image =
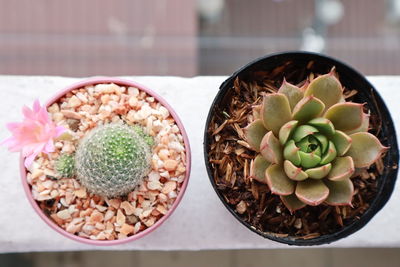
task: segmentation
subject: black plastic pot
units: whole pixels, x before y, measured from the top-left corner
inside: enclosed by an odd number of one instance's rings
[[[336,241],[349,235],[357,231],[367,224],[382,208],[386,203],[390,197],[394,188],[398,170],[399,154],[395,130],[392,119],[388,110],[382,99],[376,90],[363,75],[349,66],[335,59],[320,54],[305,52],[284,52],[259,58],[241,68],[230,76],[220,87],[219,91],[213,102],[208,115],[205,127],[204,142],[204,154],[208,175],[212,185],[220,199],[233,216],[237,219],[250,230],[266,238],[279,242],[291,245],[305,246],[326,244]],[[378,191],[375,198],[367,209],[359,219],[335,232],[331,234],[305,240],[297,237],[280,237],[269,232],[264,232],[256,228],[240,218],[233,208],[227,203],[223,195],[217,188],[213,175],[213,168],[209,162],[208,153],[210,146],[210,138],[207,132],[212,118],[215,112],[222,109],[230,100],[230,94],[234,81],[238,77],[244,79],[256,71],[271,71],[279,66],[281,66],[280,70],[285,77],[292,75],[293,70],[293,66],[298,66],[297,71],[302,72],[328,73],[334,65],[342,83],[346,88],[357,88],[358,92],[354,99],[355,102],[363,103],[367,103],[372,114],[376,114],[382,122],[382,127],[378,137],[381,141],[383,145],[391,147],[390,148],[383,160],[385,167],[385,172],[378,178]],[[311,60],[314,63],[306,67]],[[291,66],[289,71],[286,67]]]

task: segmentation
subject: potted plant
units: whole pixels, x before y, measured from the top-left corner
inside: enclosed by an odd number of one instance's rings
[[[188,139],[183,126],[174,110],[158,95],[146,87],[130,81],[116,78],[92,78],[72,85],[58,93],[43,108],[36,100],[32,109],[23,107],[24,119],[22,123],[11,123],[7,125],[13,136],[3,142],[12,151],[21,151],[21,171],[22,183],[29,201],[42,219],[51,227],[65,236],[84,243],[99,245],[120,244],[137,239],[151,232],[163,223],[175,209],[182,198],[188,183],[190,171],[190,149]]]
[[[266,238],[292,245],[315,245],[333,242],[355,232],[365,225],[385,204],[391,195],[397,175],[398,149],[395,130],[388,110],[374,87],[358,72],[341,62],[326,56],[304,52],[288,52],[264,57],[256,60],[237,71],[223,83],[211,107],[206,123],[204,149],[205,162],[211,183],[223,203],[236,218],[251,230]]]

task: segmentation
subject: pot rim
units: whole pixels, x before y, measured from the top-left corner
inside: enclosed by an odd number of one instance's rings
[[[113,83],[124,86],[135,87],[153,97],[166,108],[174,119],[182,135],[184,141],[186,156],[186,167],[185,178],[182,184],[181,189],[172,205],[166,214],[163,216],[153,225],[145,230],[124,239],[110,240],[93,240],[72,234],[63,229],[52,220],[44,214],[37,203],[33,198],[31,191],[31,187],[28,183],[26,177],[27,171],[24,165],[24,157],[20,153],[20,171],[23,187],[28,200],[33,208],[42,220],[55,231],[70,239],[89,245],[103,246],[118,245],[137,240],[156,230],[161,225],[171,216],[183,198],[185,192],[189,181],[191,169],[191,153],[189,139],[183,124],[175,111],[161,96],[149,88],[136,82],[121,78],[113,77],[92,77],[79,81],[68,86],[58,92],[46,102],[46,107],[48,107],[59,100],[63,96],[67,93],[75,89],[78,89],[88,85],[92,85],[104,83]]]
[[[339,66],[347,70],[357,77],[357,76],[369,86],[378,100],[381,111],[387,115],[388,119],[387,123],[390,125],[393,131],[393,138],[394,142],[390,146],[395,148],[394,151],[395,163],[399,162],[398,148],[396,130],[391,115],[379,93],[371,83],[367,80],[365,76],[347,64],[339,60],[319,53],[303,51],[286,51],[266,55],[255,59],[249,63],[241,67],[231,75],[220,85],[219,90],[210,107],[205,126],[203,141],[203,151],[207,173],[212,186],[223,204],[234,217],[247,228],[261,236],[271,240],[289,245],[306,246],[328,244],[348,236],[356,232],[366,225],[384,206],[389,199],[393,191],[397,177],[398,169],[392,170],[387,175],[391,175],[391,179],[387,179],[383,181],[379,188],[376,196],[368,208],[359,219],[343,227],[338,231],[331,234],[322,235],[318,237],[309,239],[303,239],[292,236],[284,237],[280,237],[276,234],[271,232],[264,232],[257,229],[249,223],[242,220],[234,210],[225,200],[224,196],[217,188],[214,179],[212,170],[208,161],[208,152],[209,142],[207,130],[214,113],[215,108],[224,95],[229,89],[228,85],[237,77],[242,73],[250,69],[255,65],[262,62],[276,57],[299,56],[318,58],[332,62],[335,66]]]

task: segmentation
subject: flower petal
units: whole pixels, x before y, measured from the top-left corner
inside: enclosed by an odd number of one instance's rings
[[[334,125],[336,130],[346,131],[350,131],[356,129],[361,126],[363,117],[363,106],[362,104],[346,102],[347,103],[339,103],[334,105],[328,109],[324,115],[324,117],[330,120]]]
[[[37,113],[37,120],[41,122],[42,124],[46,124],[50,122],[48,114],[46,109],[43,107],[42,109],[41,107]]]
[[[250,177],[262,183],[266,184],[265,173],[266,169],[270,166],[270,163],[264,159],[265,158],[261,155],[257,155],[255,159],[251,162],[250,169]]]
[[[36,99],[33,104],[33,112],[37,113],[39,112],[41,108],[40,103],[38,99]]]
[[[326,198],[326,203],[333,206],[346,205],[351,205],[351,203],[353,196],[354,192],[354,188],[353,184],[350,179],[347,179],[339,181],[334,181],[326,180],[325,183],[328,188],[329,188],[329,195],[327,199]]]
[[[284,145],[287,141],[291,135],[294,129],[295,130],[296,128],[298,123],[299,122],[294,120],[288,122],[282,126],[279,132],[279,140],[282,145]]]
[[[283,170],[281,165],[274,164],[269,166],[266,170],[265,175],[266,173],[266,180],[269,187],[271,191],[271,193],[284,196],[285,195],[289,195],[293,193],[295,188],[295,182],[288,178]]]
[[[298,121],[302,123],[306,122],[320,116],[324,110],[325,106],[322,101],[318,99],[313,96],[309,96],[305,97],[294,107],[293,112],[293,119]]]
[[[321,179],[327,176],[329,172],[330,172],[332,167],[331,163],[329,163],[322,166],[317,167],[308,169],[305,171],[310,178],[317,179]]]
[[[7,146],[9,151],[12,152],[17,152],[21,150],[21,146],[19,145],[17,140],[13,136],[8,138],[7,138],[1,141],[0,144],[1,145]]]
[[[342,96],[343,89],[338,79],[334,76],[332,72],[327,74],[322,75],[311,81],[311,82],[303,95],[308,96],[312,95],[321,100],[325,105],[325,109],[327,109],[333,105],[339,102]]]
[[[25,158],[24,165],[28,170],[29,168],[38,154],[39,153],[33,153],[31,154]]]
[[[286,175],[291,179],[295,181],[302,181],[308,178],[308,176],[306,172],[302,171],[302,169],[301,168],[296,166],[291,162],[289,160],[285,160],[284,163],[284,170]]]
[[[35,115],[33,111],[28,107],[24,105],[22,109],[22,112],[25,118],[26,119],[35,120]]]
[[[22,123],[16,122],[10,122],[12,123],[8,123],[7,122],[6,127],[9,131],[13,132],[19,129],[22,125]]]
[[[281,199],[283,203],[288,209],[291,213],[295,212],[295,211],[300,209],[306,206],[306,204],[301,201],[297,198],[295,194],[290,194],[292,195],[284,196],[280,196]]]
[[[332,163],[332,168],[330,172],[327,177],[330,180],[334,181],[338,181],[348,179],[352,176],[355,171],[354,163],[352,158],[349,156],[345,156],[347,157],[337,157]]]
[[[54,144],[52,140],[49,140],[45,146],[42,152],[46,153],[47,154],[55,151],[55,149]]]
[[[342,156],[347,152],[351,145],[352,139],[347,135],[344,132],[337,130],[331,139],[334,144],[337,151],[338,156]]]
[[[388,148],[383,146],[378,139],[378,138],[370,133],[365,132],[361,132],[350,135],[351,140],[352,138],[352,143],[346,155],[352,157],[354,164],[356,168],[360,168],[367,167],[374,163]]]
[[[244,132],[246,139],[248,143],[255,151],[259,151],[260,149],[260,145],[261,141],[267,132],[261,119],[258,119],[249,124],[245,129],[244,127]]]
[[[53,137],[57,138],[61,136],[62,134],[67,132],[67,129],[62,126],[57,126],[55,129],[55,136]]]
[[[298,183],[295,192],[296,196],[304,203],[312,206],[316,206],[322,203],[328,197],[329,191],[328,187],[320,180],[312,179],[307,179],[307,180],[299,182]]]
[[[294,107],[301,99],[302,99],[304,94],[302,90],[298,87],[294,85],[289,83],[284,79],[284,80],[281,86],[278,91],[278,93],[284,94],[287,98],[288,100],[292,111]]]
[[[271,130],[277,136],[278,136],[280,128],[287,122],[291,120],[291,111],[290,107],[289,102],[285,95],[278,93],[274,93],[272,94],[268,94],[264,96],[261,113],[261,117],[267,130]]]
[[[260,152],[262,155],[268,162],[276,164],[281,163],[283,158],[282,153],[282,147],[279,141],[274,135],[272,131],[269,131],[263,138],[260,145]]]

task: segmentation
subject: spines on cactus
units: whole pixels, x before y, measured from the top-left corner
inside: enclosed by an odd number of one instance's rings
[[[331,205],[351,205],[354,190],[351,178],[357,168],[366,168],[378,160],[386,149],[375,136],[368,132],[369,116],[363,112],[364,108],[362,104],[344,101],[343,88],[333,72],[320,76],[300,88],[284,80],[281,87],[277,93],[269,93],[264,96],[261,108],[260,117],[251,122],[245,129],[246,142],[255,150],[260,153],[252,162],[250,176],[257,181],[267,184],[273,194],[280,195],[283,204],[292,212],[307,205],[315,206],[324,203]]]
[[[144,140],[150,147],[154,146],[155,142],[154,143],[154,138],[152,136],[145,133],[143,128],[141,126],[137,125],[134,125],[132,126],[134,130],[140,137],[144,139]]]
[[[74,155],[68,154],[62,154],[55,162],[55,169],[57,173],[57,177],[60,178],[70,178],[74,176],[75,174],[75,166]]]
[[[98,126],[83,138],[78,147],[76,153],[76,171],[78,180],[91,192],[106,197],[117,197],[128,193],[134,189],[142,180],[147,174],[150,168],[151,150],[152,139],[145,134],[138,127],[134,127],[122,124],[109,124],[102,126]]]

